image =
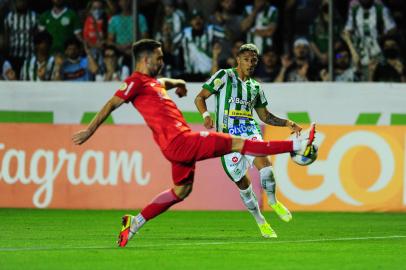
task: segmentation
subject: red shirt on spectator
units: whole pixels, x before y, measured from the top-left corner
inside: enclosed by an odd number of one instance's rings
[[[103,19],[95,20],[92,16],[88,16],[86,19],[84,24],[83,35],[84,40],[86,41],[91,45],[96,45],[99,35],[100,41],[101,41],[105,39],[105,29],[103,29],[104,24],[104,20]]]

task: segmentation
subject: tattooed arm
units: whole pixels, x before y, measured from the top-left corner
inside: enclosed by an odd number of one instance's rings
[[[302,128],[294,122],[289,120],[278,117],[271,113],[264,107],[259,107],[255,109],[260,119],[265,123],[269,125],[276,126],[285,126],[289,128],[290,130],[298,135],[300,135],[300,130],[301,132]]]

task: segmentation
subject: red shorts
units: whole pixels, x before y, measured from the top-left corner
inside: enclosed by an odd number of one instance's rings
[[[172,163],[172,177],[175,185],[180,185],[193,182],[196,161],[217,157],[230,153],[231,149],[232,139],[230,135],[222,133],[202,131],[203,132],[184,132],[171,141],[167,148],[163,152],[164,156]]]

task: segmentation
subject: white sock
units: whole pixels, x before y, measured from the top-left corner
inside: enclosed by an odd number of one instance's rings
[[[252,189],[252,185],[250,183],[250,186],[245,190],[239,190],[240,192],[240,196],[244,204],[248,210],[253,216],[255,219],[257,223],[261,225],[265,223],[266,221],[260,210],[257,199]]]
[[[275,192],[276,188],[276,184],[273,172],[272,166],[267,166],[269,167],[265,167],[260,170],[260,180],[262,188],[264,189],[267,195],[268,201],[269,204],[272,205],[276,203],[277,201]]]
[[[294,138],[292,139],[293,143],[293,151],[300,151],[302,148],[302,140],[297,138]]]
[[[140,212],[138,215],[134,216],[132,220],[131,225],[130,231],[135,232],[136,232],[144,225],[146,221],[144,217],[143,217]]]

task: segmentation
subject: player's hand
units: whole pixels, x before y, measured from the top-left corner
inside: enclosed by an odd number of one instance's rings
[[[294,122],[289,120],[287,120],[287,126],[291,131],[291,132],[296,134],[297,137],[301,135],[300,134],[302,129],[302,127],[301,127]]]
[[[80,145],[82,144],[90,138],[92,134],[90,131],[86,130],[82,130],[76,133],[72,136],[72,140],[76,145]]]
[[[213,119],[209,116],[208,116],[204,118],[204,126],[208,129],[212,129],[214,127],[214,123]]]
[[[187,96],[187,91],[186,87],[185,87],[179,86],[181,87],[177,87],[175,91],[175,92],[178,96],[178,97],[182,98],[181,97]]]

